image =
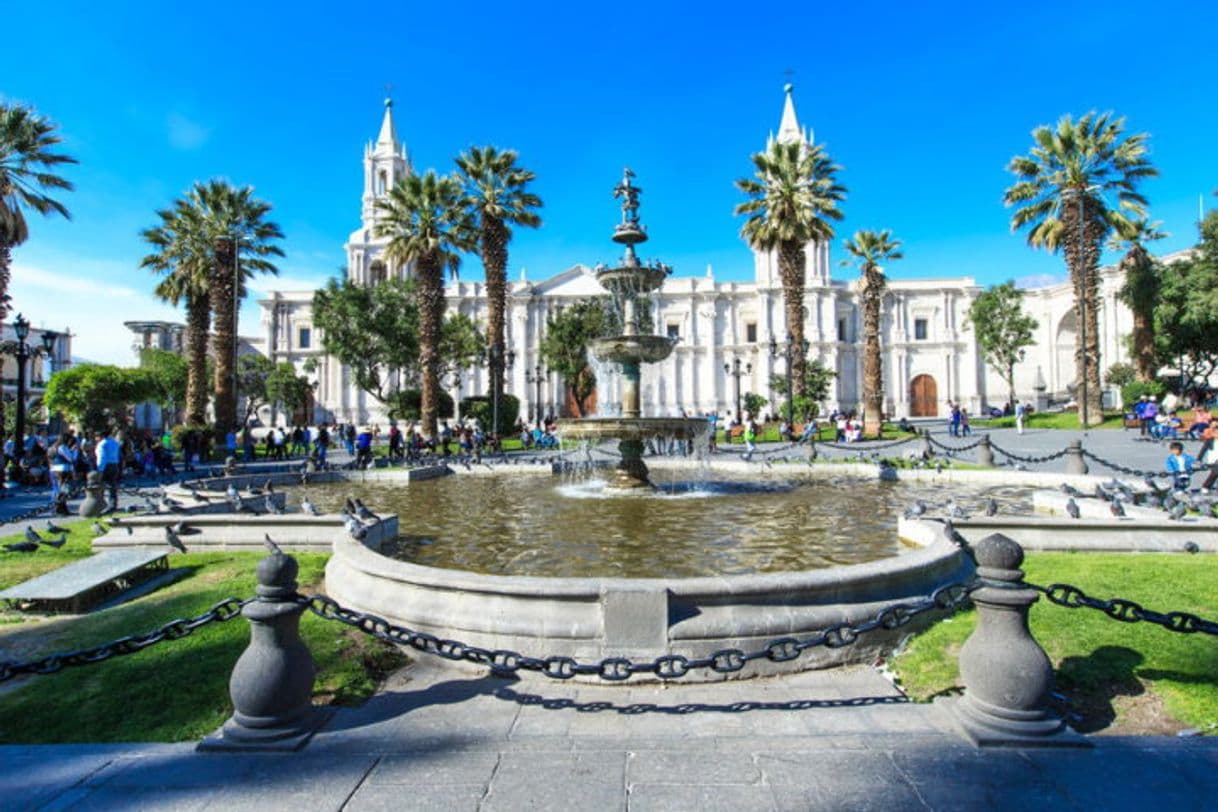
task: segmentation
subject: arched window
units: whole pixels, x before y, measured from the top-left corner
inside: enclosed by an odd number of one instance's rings
[[[378,284],[387,280],[387,270],[383,261],[378,259],[372,261],[369,267],[369,280],[370,284]]]

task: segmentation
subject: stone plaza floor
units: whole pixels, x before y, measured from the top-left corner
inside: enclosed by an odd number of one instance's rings
[[[0,745],[0,810],[398,810],[602,809],[607,810],[1026,810],[1212,810],[1218,807],[1218,738],[1088,736],[1090,748],[974,748],[958,732],[945,703],[911,704],[875,669],[862,667],[702,685],[629,683],[617,686],[551,681],[533,674],[505,679],[418,655],[361,708],[338,709],[303,751],[283,754],[199,753],[194,743],[148,744]],[[1083,437],[1084,447],[1125,467],[1158,469],[1167,445],[1138,441],[1134,432],[1094,431]],[[995,445],[1033,457],[1059,450],[1078,432],[1002,430],[990,433]],[[19,512],[20,500],[0,500],[0,521]],[[971,438],[948,438],[938,425],[934,438],[952,445],[967,445]],[[1063,470],[1061,459],[1031,470]]]

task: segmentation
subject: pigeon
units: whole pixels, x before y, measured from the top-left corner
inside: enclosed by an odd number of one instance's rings
[[[240,498],[239,494],[235,486],[231,483],[227,486],[226,493],[226,497],[230,502],[235,501]]]
[[[1191,553],[1198,553],[1200,549],[1196,542],[1188,541],[1184,544],[1183,548],[1186,552]]]
[[[301,485],[309,485],[309,472],[306,470],[302,470],[300,474],[300,481]]]
[[[1110,505],[1110,512],[1115,517],[1125,517],[1126,513],[1120,498],[1114,498]]]
[[[1080,519],[1080,510],[1078,505],[1072,496],[1067,501],[1065,506],[1067,514],[1073,519]]]
[[[91,528],[94,533],[99,536],[104,535],[110,530],[98,522],[93,523]]]
[[[188,525],[184,521],[180,521],[171,526],[174,532],[178,535],[193,535],[200,534],[202,531],[198,528]]]
[[[47,532],[56,535],[63,535],[68,533],[68,530],[59,526],[55,525],[52,521],[48,520],[46,528]]]
[[[906,519],[912,519],[920,517],[926,513],[927,509],[926,503],[919,499],[914,502],[911,506],[907,508],[904,514]]]
[[[45,540],[38,533],[31,527],[27,526],[24,532],[24,536],[27,542],[36,544]]]
[[[268,493],[265,496],[265,509],[268,514],[279,515],[283,515],[285,511],[283,508],[278,505],[272,494]]]
[[[60,549],[66,543],[66,536],[62,536],[54,540],[44,540],[40,542],[42,545]]]
[[[346,526],[348,531],[353,538],[358,541],[363,541],[366,537],[369,529],[352,516],[348,521]]]
[[[1172,507],[1169,512],[1169,519],[1171,520],[1178,521],[1183,519],[1187,512],[1187,505],[1182,501],[1177,501]]]
[[[949,516],[955,519],[965,519],[969,518],[968,514],[961,506],[953,504],[950,509]]]
[[[366,521],[372,521],[379,522],[380,518],[367,507],[359,498],[354,499],[354,506],[356,509],[356,516],[360,519]]]
[[[38,543],[26,541],[22,542],[12,543],[3,545],[3,547],[6,551],[13,552],[32,552],[38,549]]]
[[[164,536],[166,544],[183,553],[187,552],[186,548],[178,536],[170,526],[166,525],[164,528]]]
[[[306,495],[301,502],[301,512],[313,516],[319,516],[323,514],[316,505],[310,501]]]
[[[283,551],[273,540],[268,534],[264,534],[264,544],[269,551],[274,555],[283,555]]]
[[[172,513],[179,513],[183,511],[183,504],[167,496],[163,496],[160,503],[161,507],[165,508],[166,511]]]
[[[1105,501],[1110,501],[1112,497],[1110,493],[1100,484],[1096,484],[1094,492],[1094,496],[1098,499]]]
[[[352,497],[348,496],[345,500],[344,504],[344,508],[347,513],[353,516],[358,514],[358,509]]]
[[[999,511],[999,506],[995,499],[991,498],[986,502],[985,513],[986,517],[993,517],[997,515]]]
[[[1059,486],[1061,491],[1068,496],[1073,497],[1081,497],[1082,495],[1080,491],[1079,491],[1068,483],[1063,483]]]

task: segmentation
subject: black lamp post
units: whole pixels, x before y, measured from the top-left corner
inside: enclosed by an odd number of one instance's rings
[[[14,333],[17,340],[13,351],[17,362],[17,395],[14,446],[14,455],[18,460],[24,456],[25,446],[25,408],[26,390],[25,367],[27,361],[39,355],[40,350],[51,357],[59,334],[51,331],[44,332],[42,336],[43,348],[32,348],[26,343],[30,330],[30,323],[19,313],[13,323]]]
[[[740,380],[743,375],[751,374],[751,363],[744,364],[742,369],[741,361],[739,357],[735,357],[731,364],[725,363],[724,368],[725,372],[735,378],[735,391],[736,423],[742,423],[741,393],[741,387]]]
[[[504,353],[502,345],[498,344],[493,344],[486,349],[486,358],[491,375],[492,403],[492,425],[491,433],[498,438],[499,432],[499,420],[501,396],[501,371],[511,368],[514,362],[515,354],[511,349]]]
[[[543,367],[538,363],[532,372],[526,371],[526,383],[535,385],[535,396],[530,414],[530,422],[540,422],[541,418],[542,383],[545,377]]]
[[[793,337],[788,334],[785,347],[781,348],[776,340],[772,335],[769,347],[771,358],[784,357],[786,362],[785,374],[787,399],[787,421],[788,429],[793,429],[794,424],[793,415],[793,400],[794,396],[792,375],[793,371],[793,359],[796,355],[796,349]],[[809,342],[805,338],[800,349],[805,356],[810,346]]]

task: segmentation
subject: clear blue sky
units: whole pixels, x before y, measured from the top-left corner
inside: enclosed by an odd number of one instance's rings
[[[453,155],[475,143],[517,148],[545,202],[543,228],[517,236],[511,247],[511,274],[540,279],[578,263],[614,259],[609,236],[619,213],[610,191],[628,164],[645,190],[641,213],[653,238],[642,253],[671,263],[680,275],[701,275],[711,263],[718,279],[750,280],[753,266],[731,210],[740,198],[733,185],[779,122],[786,70],[792,71],[798,114],[839,164],[849,193],[833,256],[841,259],[840,240],[859,228],[889,228],[905,243],[906,259],[890,266],[893,278],[973,275],[982,284],[1062,276],[1062,259],[1027,249],[1022,235],[1011,235],[1000,195],[1011,181],[1005,163],[1030,149],[1033,126],[1094,109],[1125,115],[1130,131],[1147,131],[1161,177],[1145,184],[1153,214],[1172,234],[1162,251],[1194,243],[1199,196],[1218,204],[1218,105],[1214,104],[1216,5],[1199,2],[858,3],[751,6],[737,3],[205,3],[73,2],[8,4],[1,13],[0,98],[28,103],[56,122],[79,165],[66,171],[77,191],[63,196],[73,221],[33,218],[30,240],[14,252],[13,303],[37,324],[74,327],[78,357],[123,363],[133,361],[123,319],[182,317],[150,296],[153,279],[137,265],[146,250],[137,233],[195,181],[216,177],[254,186],[286,233],[282,278],[261,287],[313,288],[344,263],[343,241],[359,225],[362,145],[377,134],[386,84],[392,84],[398,130],[417,168],[451,169]],[[242,309],[242,333],[258,332],[257,307]],[[481,266],[473,256],[462,267],[463,278],[481,279]]]

